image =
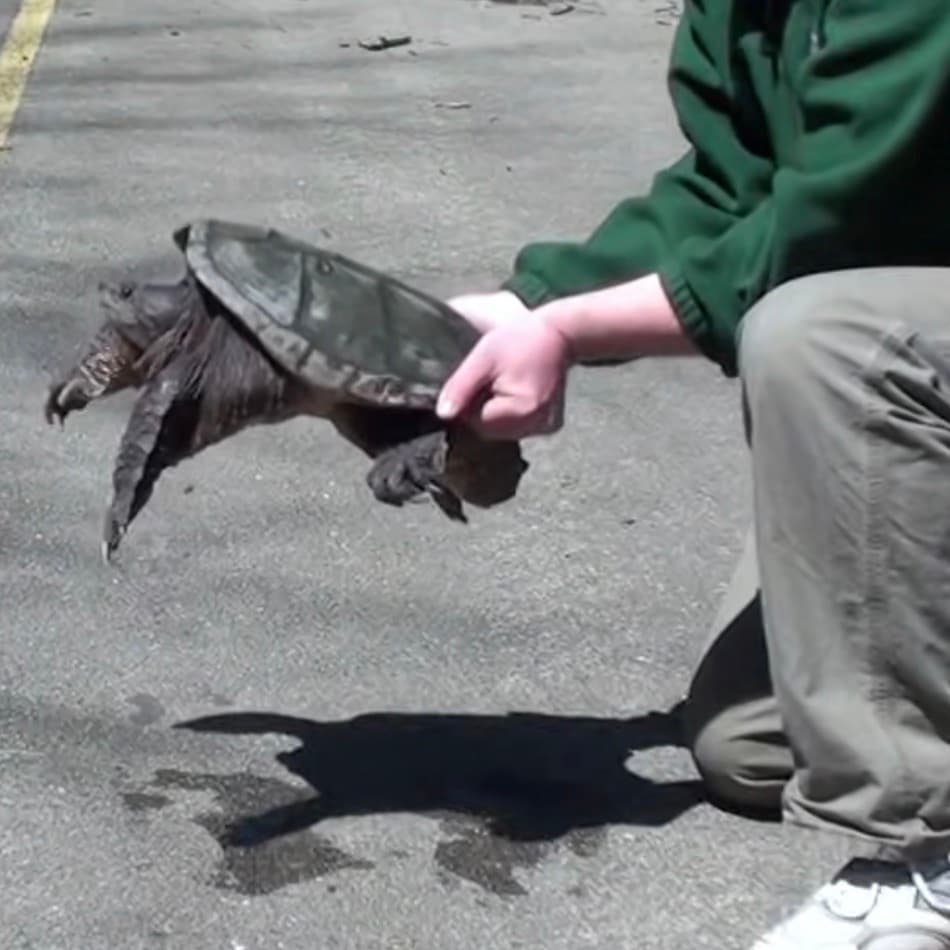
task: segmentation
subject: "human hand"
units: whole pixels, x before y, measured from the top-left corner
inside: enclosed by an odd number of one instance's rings
[[[567,340],[554,328],[526,308],[520,317],[514,308],[506,310],[504,305],[491,306],[476,298],[468,303],[488,329],[442,388],[437,408],[440,418],[451,419],[464,416],[475,429],[488,438],[519,440],[533,435],[553,434],[563,426],[566,376],[571,362]]]

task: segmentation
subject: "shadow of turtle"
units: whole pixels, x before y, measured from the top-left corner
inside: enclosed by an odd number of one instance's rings
[[[612,824],[663,825],[704,799],[701,781],[691,780],[659,783],[632,773],[624,763],[633,751],[665,745],[683,746],[677,709],[625,719],[571,717],[524,713],[496,715],[373,713],[338,722],[320,722],[270,712],[237,712],[204,717],[176,724],[175,728],[227,734],[283,734],[299,740],[299,747],[276,755],[281,765],[316,789],[317,795],[236,820],[229,825],[223,843],[247,847],[309,827],[327,818],[386,813],[458,813],[483,819],[493,834],[516,841],[553,841],[572,831]]]

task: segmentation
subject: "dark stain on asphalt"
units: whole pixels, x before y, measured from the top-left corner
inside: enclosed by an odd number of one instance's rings
[[[275,760],[302,783],[292,784],[247,773],[215,774],[162,770],[138,794],[168,794],[171,790],[212,792],[215,806],[192,818],[221,846],[222,858],[213,883],[247,894],[267,894],[283,886],[348,869],[370,870],[373,863],[345,852],[314,830],[328,820],[374,815],[412,814],[435,821],[441,833],[433,851],[435,877],[448,889],[473,884],[486,895],[509,899],[526,895],[531,871],[556,854],[568,853],[589,860],[604,843],[611,824],[656,827],[671,821],[703,800],[701,785],[694,780],[658,782],[638,775],[625,766],[633,750],[683,744],[677,708],[621,719],[518,713],[499,715],[368,713],[347,720],[323,722],[268,712],[252,711],[215,714],[175,725],[176,729],[230,735],[280,734],[297,740],[297,746],[278,753]],[[383,861],[401,861],[407,856],[389,851]],[[133,800],[129,807],[147,808],[146,800]]]
[[[315,879],[344,870],[371,870],[375,863],[350,855],[313,830],[299,830],[276,837],[248,835],[247,815],[265,808],[305,806],[314,799],[302,790],[277,779],[261,777],[249,773],[209,774],[166,769],[157,772],[148,787],[122,794],[125,806],[136,813],[159,810],[173,803],[166,791],[212,792],[218,808],[197,814],[191,819],[215,839],[221,849],[221,857],[209,881],[214,887],[253,896],[271,893],[287,885]],[[463,879],[498,897],[519,897],[529,893],[517,877],[517,872],[539,867],[552,852],[564,847],[581,857],[593,857],[607,835],[603,828],[573,830],[557,840],[515,840],[493,830],[490,823],[473,816],[430,812],[424,816],[437,821],[445,837],[436,844],[434,855],[440,882],[451,889]],[[402,861],[410,856],[405,850],[390,850],[389,856]]]
[[[131,792],[123,793],[122,797],[124,803],[128,809],[134,812],[144,812],[161,809],[172,803],[171,799],[164,795],[142,791],[135,791]]]
[[[129,718],[134,725],[145,727],[160,721],[165,714],[165,710],[161,703],[154,697],[143,693],[128,698],[126,702],[138,708]]]
[[[517,871],[535,868],[541,865],[551,852],[562,846],[568,847],[574,854],[584,857],[591,857],[602,844],[606,834],[603,829],[587,829],[571,832],[558,842],[542,841],[516,841],[493,833],[485,823],[468,817],[452,816],[442,820],[441,827],[447,837],[436,846],[435,859],[440,868],[456,877],[464,879],[495,895],[503,897],[525,896],[528,892],[515,876]],[[443,882],[448,883],[444,875],[439,875]]]
[[[171,803],[171,799],[152,790],[199,792],[212,792],[218,807],[195,815],[192,820],[214,838],[221,849],[221,857],[209,880],[214,887],[251,896],[269,894],[285,886],[315,879],[344,870],[368,870],[374,867],[373,863],[346,853],[324,837],[307,829],[251,846],[236,845],[231,839],[233,824],[249,811],[258,810],[279,801],[289,804],[300,798],[300,790],[282,781],[246,773],[219,774],[195,773],[167,769],[157,771],[147,788],[124,794],[123,799],[128,808],[138,811],[161,808]]]

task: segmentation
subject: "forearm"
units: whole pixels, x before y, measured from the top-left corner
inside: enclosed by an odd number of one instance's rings
[[[649,356],[686,356],[700,353],[678,319],[657,275],[653,274],[607,288],[557,299],[541,306],[535,312],[536,316],[546,321],[564,337],[570,348],[572,360],[577,363],[631,359]]]

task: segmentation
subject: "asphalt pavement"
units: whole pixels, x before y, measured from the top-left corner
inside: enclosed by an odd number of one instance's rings
[[[459,527],[426,503],[393,510],[373,501],[364,482],[366,461],[327,426],[301,421],[248,431],[167,473],[110,568],[99,562],[99,536],[114,451],[131,399],[121,395],[69,420],[63,432],[42,421],[47,382],[97,325],[96,284],[107,278],[180,273],[171,231],[191,218],[213,216],[270,225],[340,250],[441,295],[495,287],[526,240],[584,236],[621,197],[637,192],[683,147],[666,95],[664,71],[676,5],[653,0],[579,0],[573,8],[447,0],[197,0],[187,3],[60,0],[0,165],[0,944],[14,950],[677,950],[702,947],[742,950],[771,920],[835,868],[838,846],[796,829],[727,814],[705,802],[669,711],[681,697],[747,527],[749,486],[736,387],[708,363],[679,360],[580,371],[572,378],[565,431],[525,445],[531,468],[516,499]],[[358,45],[383,35],[412,41],[380,52]],[[8,25],[16,5],[0,0],[0,28]]]

